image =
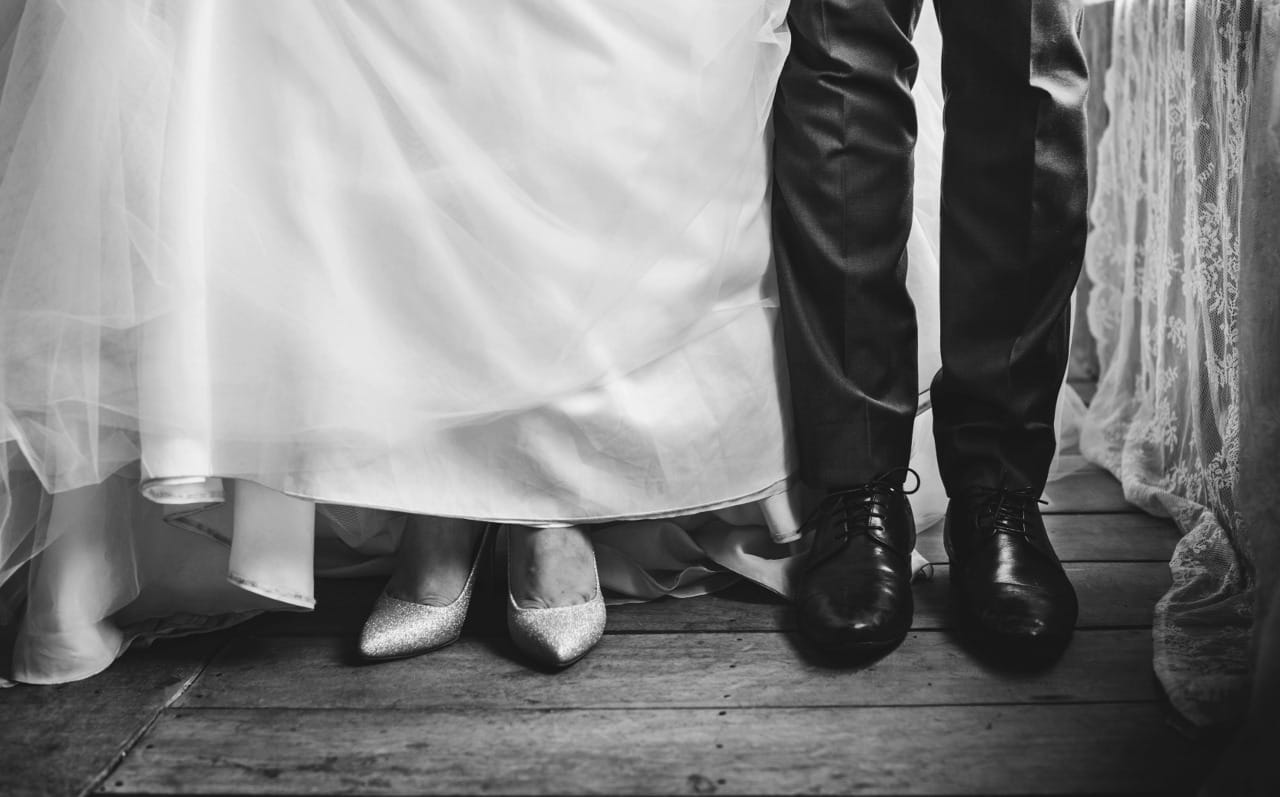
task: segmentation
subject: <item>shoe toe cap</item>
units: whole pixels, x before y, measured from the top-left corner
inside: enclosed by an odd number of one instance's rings
[[[449,645],[459,637],[465,616],[468,602],[464,597],[447,607],[427,606],[397,599],[383,593],[363,626],[357,646],[360,657],[370,660],[401,658],[431,651]]]
[[[556,668],[567,667],[585,656],[602,638],[606,620],[606,610],[602,597],[598,596],[587,603],[546,609],[518,609],[508,616],[509,628],[514,644],[541,665]]]
[[[1077,608],[1074,593],[1037,586],[1017,584],[996,584],[991,586],[989,593],[975,608],[974,618],[983,629],[998,636],[1029,639],[1058,637],[1068,634],[1073,630],[1077,616]]]
[[[798,622],[801,632],[812,641],[824,647],[837,648],[884,645],[896,643],[909,631],[912,613],[910,603],[894,596],[884,595],[869,596],[864,600],[837,601],[827,594],[811,595],[799,605]]]

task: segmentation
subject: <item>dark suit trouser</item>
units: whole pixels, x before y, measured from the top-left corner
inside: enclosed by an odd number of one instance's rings
[[[1069,303],[1082,261],[1086,227],[1085,63],[1078,41],[1079,3],[1068,0],[935,0],[944,43],[943,80],[946,93],[941,236],[941,324],[943,365],[932,384],[936,445],[948,493],[975,486],[1043,489],[1055,447],[1054,414],[1068,355]],[[774,234],[802,481],[825,490],[851,486],[908,464],[918,391],[916,318],[906,287],[906,243],[912,218],[912,156],[917,124],[910,90],[918,65],[910,39],[920,10],[919,0],[793,0],[789,17],[793,50],[782,75],[775,111]]]

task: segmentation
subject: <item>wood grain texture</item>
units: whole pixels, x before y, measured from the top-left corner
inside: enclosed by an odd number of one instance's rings
[[[531,668],[506,639],[466,637],[450,647],[419,658],[353,667],[349,639],[312,637],[240,640],[224,650],[176,705],[182,707],[425,709],[756,707],[843,706],[1150,701],[1158,696],[1150,671],[1151,634],[1145,629],[1079,632],[1061,660],[1045,671],[1019,672],[997,669],[966,652],[948,633],[912,632],[900,647],[884,658],[855,667],[842,666],[818,656],[790,636],[778,633],[738,634],[637,634],[608,636],[588,657],[570,669],[551,675]]]
[[[902,709],[869,708],[513,711],[221,710],[187,710],[168,713],[104,785],[107,793],[247,793],[278,794],[354,792],[377,794],[493,793],[852,793],[951,794],[974,793],[1179,793],[1190,789],[1201,767],[1189,744],[1163,725],[1161,709],[1152,704],[1096,704],[1028,707],[979,706]]]
[[[1171,583],[1167,562],[1179,534],[1170,522],[1131,511],[1110,476],[1090,469],[1058,482],[1055,509],[1045,520],[1081,599],[1080,630],[1060,662],[1037,672],[1012,672],[979,658],[951,632],[947,565],[936,565],[934,580],[915,584],[915,629],[898,651],[857,667],[835,667],[798,642],[787,602],[749,583],[707,597],[610,607],[608,635],[590,657],[556,675],[531,669],[507,640],[500,587],[479,591],[463,640],[442,652],[398,662],[361,666],[353,660],[354,637],[381,587],[381,579],[321,581],[317,612],[267,616],[227,633],[131,653],[101,676],[65,687],[0,689],[0,794],[75,794],[96,784],[106,793],[644,793],[1193,793],[1207,768],[1212,747],[1197,747],[1171,731],[1151,673],[1150,621],[1154,604]],[[939,531],[921,536],[921,552],[945,562]]]
[[[55,686],[18,685],[0,692],[0,795],[74,795],[93,787],[153,719],[194,678],[221,642],[221,638],[207,637],[157,644],[150,649],[130,652],[105,672],[84,681]]]
[[[1115,478],[1102,469],[1085,461],[1081,455],[1063,455],[1062,463],[1068,474],[1052,481],[1047,485],[1043,497],[1049,504],[1042,509],[1047,514],[1100,513],[1139,512],[1137,508],[1125,500],[1121,486]]]

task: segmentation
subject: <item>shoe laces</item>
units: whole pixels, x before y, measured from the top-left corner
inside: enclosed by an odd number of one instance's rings
[[[840,524],[843,530],[835,537],[836,541],[843,542],[849,538],[849,528],[864,528],[877,518],[884,518],[888,510],[886,498],[892,494],[912,495],[920,489],[921,479],[918,473],[910,467],[900,467],[881,474],[869,482],[831,493],[822,500],[801,526],[799,532],[803,533],[815,527],[819,519],[827,514],[832,502],[837,506],[831,513],[832,518]],[[911,489],[905,489],[906,476],[914,477],[915,482]]]
[[[980,511],[993,513],[993,533],[1002,533],[1028,536],[1028,508],[1037,504],[1045,504],[1049,502],[1040,499],[1036,491],[1030,488],[1008,489],[1010,488],[972,487],[968,493],[983,507]]]

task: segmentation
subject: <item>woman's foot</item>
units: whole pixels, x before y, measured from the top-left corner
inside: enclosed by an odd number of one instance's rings
[[[598,592],[594,549],[587,533],[579,527],[549,528],[536,529],[508,525],[508,573],[511,596],[518,607],[526,609],[543,609],[576,605],[591,601]]]
[[[426,516],[411,516],[408,520],[397,551],[395,568],[385,590],[387,594],[400,600],[428,606],[443,607],[453,604],[461,594],[467,582],[487,525],[482,521]]]
[[[367,660],[397,659],[420,654],[449,645],[459,637],[470,602],[480,553],[484,546],[485,523],[428,517],[412,517],[409,521],[399,547],[396,570],[375,604],[362,629],[358,645],[360,655]]]
[[[577,528],[533,529],[508,526],[508,626],[513,642],[530,657],[545,666],[561,668],[576,662],[596,645],[603,634],[606,616],[597,573],[594,552],[586,532]]]

